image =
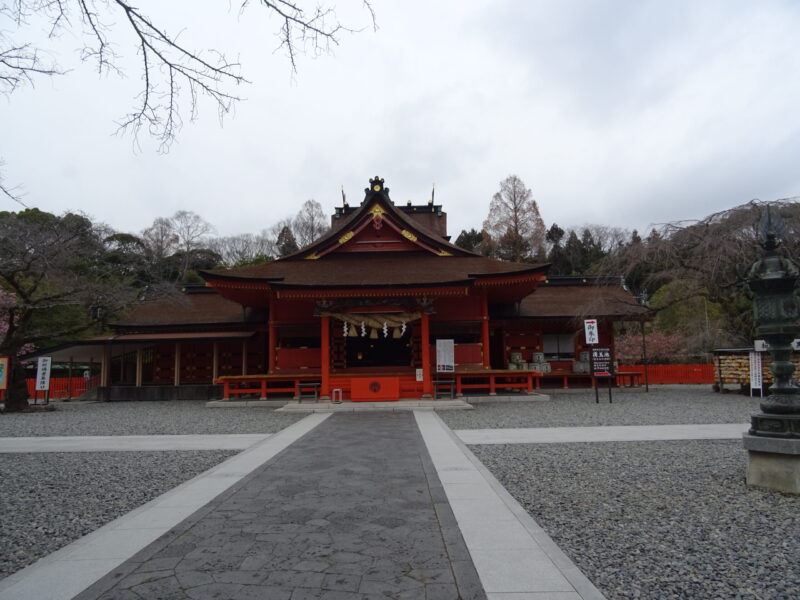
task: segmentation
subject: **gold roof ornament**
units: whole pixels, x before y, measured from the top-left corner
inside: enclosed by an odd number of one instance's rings
[[[385,210],[380,206],[376,204],[369,212],[373,215],[373,218],[379,219],[383,218],[384,213],[385,215]]]
[[[417,242],[417,237],[411,232],[405,229],[401,231],[401,235],[407,239],[413,242]]]
[[[338,241],[339,244],[343,244],[345,243],[354,237],[355,233],[353,231],[349,231],[339,238]]]

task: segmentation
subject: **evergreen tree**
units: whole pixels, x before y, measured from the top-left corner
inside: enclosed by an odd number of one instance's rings
[[[470,231],[462,230],[461,232],[455,241],[455,245],[472,252],[480,252],[484,241],[484,232],[480,232],[473,228]]]
[[[284,225],[278,235],[276,244],[279,255],[281,258],[297,252],[299,248],[292,230],[288,225]]]

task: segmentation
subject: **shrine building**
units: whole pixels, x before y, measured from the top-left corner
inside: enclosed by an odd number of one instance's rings
[[[643,312],[619,278],[547,277],[548,265],[497,261],[450,244],[445,214],[439,204],[395,205],[382,179],[372,178],[359,207],[337,207],[329,233],[293,255],[254,266],[201,272],[206,286],[187,286],[179,297],[140,303],[114,326],[114,335],[82,341],[45,352],[57,361],[100,362],[99,399],[235,398],[318,397],[350,401],[440,397],[444,395],[531,393],[543,385],[591,385],[582,319],[590,317],[598,319],[600,344],[613,349],[613,321],[639,319]]]

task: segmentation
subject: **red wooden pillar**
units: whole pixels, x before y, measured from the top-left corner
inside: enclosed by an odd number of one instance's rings
[[[432,397],[431,365],[430,344],[430,330],[429,315],[423,312],[421,319],[421,343],[422,357],[423,379],[423,397]]]
[[[321,399],[328,399],[330,396],[330,316],[321,316],[321,339],[320,343],[321,369],[321,382],[320,395]]]
[[[275,324],[274,323],[274,302],[270,302],[269,308],[268,325],[268,374],[274,374],[275,370],[277,340]]]
[[[487,369],[490,368],[490,347],[489,324],[488,299],[485,293],[481,297],[481,317],[482,349],[483,367]]]

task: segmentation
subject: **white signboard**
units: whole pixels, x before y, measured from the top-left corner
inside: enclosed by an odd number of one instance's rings
[[[422,382],[424,378],[424,372],[422,368],[417,368],[416,371],[416,381],[418,382]]]
[[[762,387],[763,383],[762,376],[762,357],[760,352],[749,352],[750,380],[750,394],[752,397],[754,388],[759,390],[759,395],[762,395]]]
[[[36,384],[36,391],[44,391],[49,390],[50,376],[52,357],[39,357],[37,365]]]
[[[769,350],[769,346],[765,340],[755,340],[754,343],[754,348],[756,352],[765,352]]]
[[[454,355],[454,339],[436,339],[436,373],[453,373],[455,370]]]
[[[598,323],[596,319],[588,319],[584,321],[585,331],[585,338],[586,344],[599,344],[599,338]]]

